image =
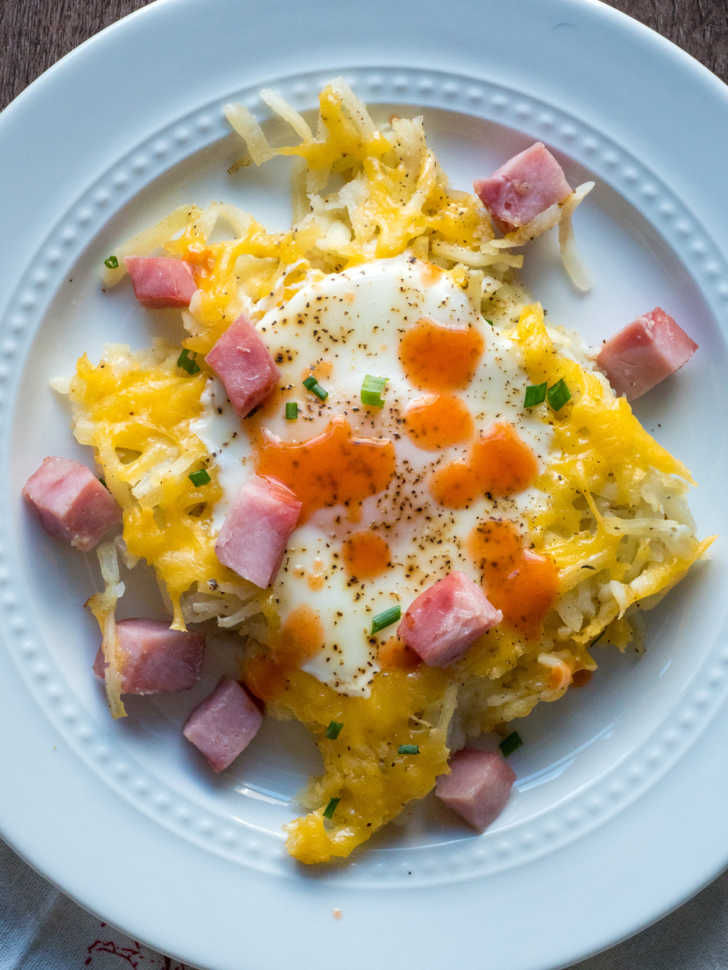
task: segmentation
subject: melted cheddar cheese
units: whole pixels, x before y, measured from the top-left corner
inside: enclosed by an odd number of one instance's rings
[[[217,560],[211,523],[213,505],[222,497],[215,467],[209,466],[209,482],[197,488],[188,477],[191,472],[208,466],[208,451],[189,426],[201,411],[200,399],[205,383],[204,374],[189,375],[177,365],[179,350],[160,344],[150,353],[134,356],[125,348],[114,348],[94,367],[85,354],[78,362],[70,393],[77,417],[74,429],[79,441],[94,448],[106,482],[123,511],[123,537],[130,556],[146,560],[154,568],[161,587],[171,601],[174,629],[186,629],[181,608],[181,595],[197,585],[227,585],[254,590]]]

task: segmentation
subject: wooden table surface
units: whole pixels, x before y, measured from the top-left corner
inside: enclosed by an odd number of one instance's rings
[[[40,74],[66,53],[92,35],[127,14],[145,5],[148,0],[0,0],[0,110]],[[612,5],[650,26],[686,50],[728,83],[728,0],[612,0]]]
[[[146,4],[149,0],[0,0],[0,110],[40,74],[70,50],[98,31]],[[573,970],[615,970],[623,968],[663,967],[670,970],[693,965],[696,951],[700,950],[699,966],[726,969],[724,941],[711,939],[710,927],[719,927],[728,899],[728,875],[724,877],[672,916],[608,953],[587,961]],[[659,32],[686,50],[728,83],[728,0],[611,0],[613,6],[631,15]],[[703,940],[699,948],[692,938],[697,935]]]

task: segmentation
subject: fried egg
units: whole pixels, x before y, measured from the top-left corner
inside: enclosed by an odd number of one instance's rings
[[[257,327],[281,370],[280,388],[256,415],[241,424],[218,381],[211,377],[203,394],[204,414],[191,425],[216,463],[223,494],[212,515],[217,530],[242,482],[255,471],[285,481],[304,503],[301,524],[292,536],[272,593],[284,633],[286,659],[342,693],[366,696],[379,665],[379,654],[394,628],[372,633],[372,619],[393,606],[402,609],[435,579],[456,568],[478,579],[478,569],[467,541],[481,521],[497,518],[523,524],[547,499],[530,484],[548,460],[552,431],[540,417],[522,407],[527,380],[516,345],[474,310],[464,291],[445,273],[410,256],[374,261],[303,285],[290,301],[265,313]],[[476,442],[494,428],[506,430],[517,461],[526,462],[523,481],[503,481],[502,469],[491,468],[484,481],[463,482]],[[367,375],[380,379],[382,407],[362,402],[362,385]],[[297,419],[286,419],[286,403],[297,404]],[[323,399],[303,384],[312,375]]]

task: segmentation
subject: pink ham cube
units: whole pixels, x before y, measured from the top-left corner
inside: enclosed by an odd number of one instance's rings
[[[698,346],[663,309],[658,307],[639,317],[605,343],[596,359],[597,366],[603,371],[617,394],[623,394],[630,400],[637,399],[680,368],[693,356]]]
[[[74,461],[59,457],[47,457],[36,471],[27,481],[22,492],[24,498],[37,515],[47,532],[66,541],[73,547],[85,552],[93,549],[108,532],[121,524],[121,510],[110,493],[87,467]]]
[[[150,308],[175,308],[188,307],[191,299],[197,287],[191,268],[188,263],[178,259],[163,257],[127,257],[124,262],[131,278],[136,298],[144,306]]]
[[[429,666],[443,667],[453,662],[464,654],[475,640],[502,620],[502,613],[491,604],[480,587],[463,573],[455,571],[428,588],[414,600],[405,613],[397,631],[401,640]]]
[[[278,572],[289,537],[296,527],[303,505],[287,487],[275,479],[255,475],[243,485],[224,522],[216,543],[215,549],[218,560],[243,578],[262,588],[268,587]]]
[[[474,190],[490,213],[498,227],[504,232],[509,232],[527,224],[542,212],[554,204],[564,201],[572,191],[558,162],[541,142],[537,142],[510,159],[488,178],[474,181]]]
[[[278,368],[255,327],[250,321],[241,316],[236,320],[216,343],[206,357],[206,361],[222,382],[233,406],[241,417],[245,417],[268,397],[279,378]]]
[[[473,749],[464,749],[453,756],[450,763],[450,774],[439,776],[435,789],[436,797],[462,817],[473,829],[483,832],[500,814],[508,801],[516,775],[499,752],[485,752]]]
[[[121,693],[142,695],[185,690],[190,688],[199,680],[205,646],[205,637],[200,634],[169,629],[167,623],[149,619],[128,619],[117,622],[118,650],[120,657],[119,665],[122,678]],[[104,678],[105,664],[103,652],[100,647],[93,665],[94,672],[100,679]]]
[[[205,757],[213,771],[220,772],[229,767],[255,737],[262,723],[262,715],[258,707],[242,686],[232,679],[223,677],[213,692],[190,714],[183,728],[183,734]]]

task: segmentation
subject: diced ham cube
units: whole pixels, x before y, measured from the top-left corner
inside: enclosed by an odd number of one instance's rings
[[[89,468],[74,461],[59,457],[47,457],[27,481],[21,494],[36,513],[46,531],[82,551],[88,551],[95,547],[104,535],[121,524],[121,511],[113,497]]]
[[[167,623],[149,619],[125,619],[116,624],[118,640],[119,664],[122,680],[121,693],[142,695],[185,690],[190,688],[199,680],[205,646],[205,637],[200,634],[170,629]],[[104,679],[105,664],[103,652],[100,647],[94,662],[93,669],[97,677]]]
[[[190,265],[183,260],[165,257],[128,257],[124,261],[132,282],[136,298],[144,306],[150,308],[176,308],[187,307],[197,287]]]
[[[684,365],[699,347],[663,309],[657,307],[651,311],[639,317],[605,343],[596,359],[597,366],[603,371],[617,394],[623,394],[630,400],[637,399]]]
[[[401,640],[429,666],[444,667],[462,656],[476,639],[489,629],[501,622],[503,613],[492,605],[478,585],[461,572],[454,571],[427,589],[414,600],[405,613],[397,631]]]
[[[488,178],[474,181],[474,189],[502,232],[509,232],[530,222],[539,214],[554,204],[564,201],[572,191],[558,162],[541,142],[537,142],[510,159]]]
[[[275,479],[255,475],[244,484],[224,521],[215,546],[218,560],[242,577],[262,588],[268,587],[278,572],[289,537],[297,525],[302,504],[287,487]]]
[[[481,832],[497,818],[507,803],[516,776],[509,764],[498,752],[485,752],[473,749],[465,749],[454,755],[450,763],[450,774],[439,776],[435,789],[436,797],[462,817],[469,825]]]
[[[183,734],[205,757],[213,770],[218,773],[228,768],[249,744],[257,733],[262,723],[262,715],[258,707],[241,685],[232,679],[223,677],[213,692],[190,714],[183,728]]]
[[[280,372],[254,325],[241,315],[216,343],[206,357],[206,361],[222,382],[233,406],[240,416],[244,417],[267,398],[278,380]]]

